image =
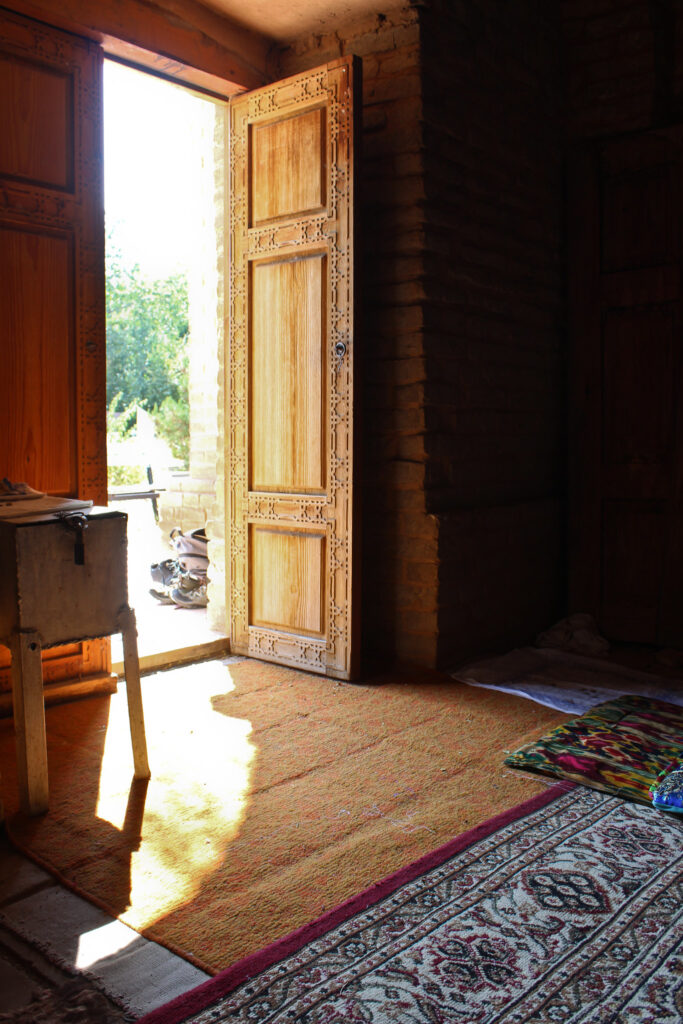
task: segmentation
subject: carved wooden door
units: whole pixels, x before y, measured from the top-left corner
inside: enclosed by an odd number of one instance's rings
[[[358,650],[353,626],[357,619],[357,582],[353,571],[354,357],[353,211],[355,154],[354,99],[358,98],[358,64],[349,58],[231,100],[230,184],[230,348],[227,389],[229,400],[227,431],[228,463],[231,644],[234,651],[344,679],[355,673]]]
[[[572,380],[570,585],[572,609],[594,612],[605,635],[617,641],[683,646],[683,358],[681,288],[683,265],[683,130],[677,128],[646,133],[602,144],[576,157],[572,178],[572,244],[570,260],[573,321],[571,358]]]
[[[106,505],[104,270],[101,119],[101,52],[95,43],[3,10],[0,14],[0,353],[0,473],[52,494],[87,498]],[[109,641],[96,641],[45,652],[44,677],[47,682],[109,673]],[[8,657],[0,650],[0,690],[9,688]]]

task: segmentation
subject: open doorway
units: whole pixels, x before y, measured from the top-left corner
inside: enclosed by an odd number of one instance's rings
[[[104,67],[104,126],[107,323],[107,435],[109,504],[128,514],[130,600],[137,614],[141,663],[152,668],[227,647],[219,609],[211,609],[211,577],[224,575],[210,544],[215,501],[218,442],[218,355],[222,329],[222,283],[218,257],[224,228],[222,207],[215,182],[222,180],[223,140],[223,106],[210,98],[108,59]],[[209,538],[208,562],[181,558],[172,538],[197,536],[200,531]],[[115,666],[122,656],[114,643],[111,654]],[[163,573],[151,571],[152,565],[163,565]]]

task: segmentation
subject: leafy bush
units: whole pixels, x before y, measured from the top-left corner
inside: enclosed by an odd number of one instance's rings
[[[145,467],[141,466],[109,466],[107,476],[109,489],[116,487],[125,486],[133,488],[147,487],[147,480]]]
[[[187,345],[189,329],[188,283],[183,275],[174,275],[162,281],[147,281],[138,265],[130,269],[123,266],[120,253],[107,247],[107,378],[108,430],[116,428],[118,437],[127,437],[134,423],[134,406],[140,406],[154,416],[158,432],[186,467],[189,463],[189,410]]]
[[[185,470],[189,469],[190,439],[189,401],[182,399],[178,400],[169,395],[152,413],[158,434],[166,440],[175,456],[181,464],[180,469]]]

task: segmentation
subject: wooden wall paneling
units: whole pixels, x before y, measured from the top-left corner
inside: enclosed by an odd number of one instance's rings
[[[0,326],[4,367],[0,379],[0,471],[52,494],[75,495],[106,504],[104,237],[101,101],[101,49],[96,43],[0,9],[0,305]],[[109,641],[97,640],[46,658],[46,680],[110,677]],[[7,657],[0,657],[0,688],[8,688]]]
[[[233,650],[346,679],[358,669],[353,607],[354,402],[353,398],[354,312],[353,229],[355,159],[354,142],[354,89],[358,73],[356,60],[342,59],[231,101],[230,297],[230,359],[227,369],[231,611],[231,642]]]

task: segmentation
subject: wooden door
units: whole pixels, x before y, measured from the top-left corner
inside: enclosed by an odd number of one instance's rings
[[[354,99],[359,98],[357,62],[344,59],[231,100],[230,163],[230,351],[226,389],[230,399],[227,419],[231,644],[234,651],[340,678],[349,678],[355,672],[358,649],[353,627],[358,615],[353,533],[354,409],[354,242],[353,221],[355,164]]]
[[[0,474],[53,494],[87,498],[106,505],[104,262],[101,119],[101,53],[95,43],[6,11],[0,11],[0,353]],[[47,681],[109,673],[108,642],[95,641],[46,652],[44,675]],[[8,689],[8,657],[0,657],[0,689]]]
[[[676,129],[648,133],[607,143],[576,157],[571,174],[570,215],[571,344],[570,429],[571,463],[570,602],[572,610],[593,611],[605,636],[617,641],[683,646],[683,428],[682,417],[683,351],[681,306],[683,131]]]

